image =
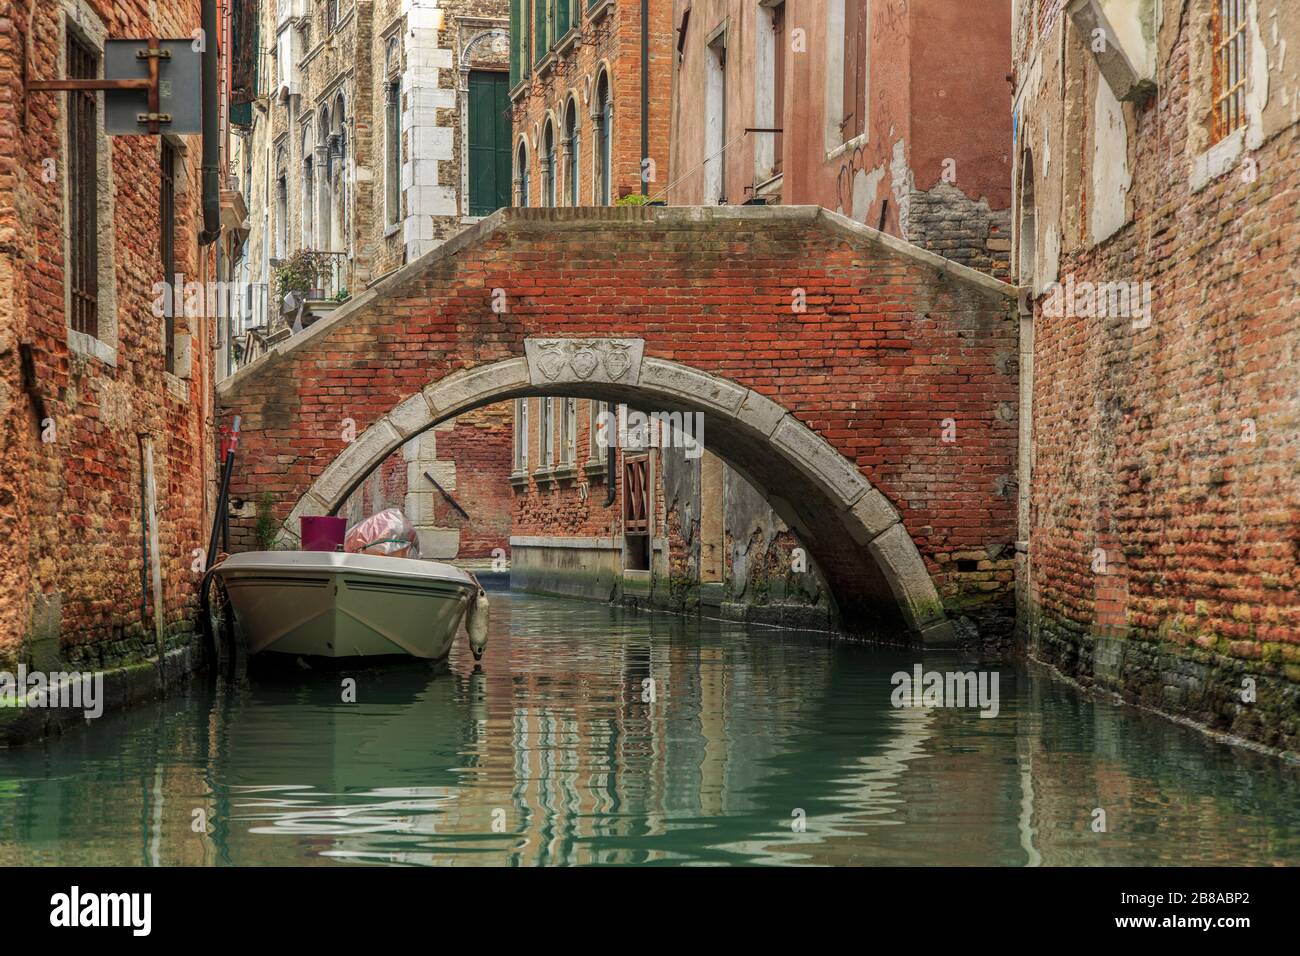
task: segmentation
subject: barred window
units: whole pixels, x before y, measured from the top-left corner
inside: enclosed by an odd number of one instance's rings
[[[1213,23],[1214,56],[1213,61],[1213,87],[1214,107],[1212,137],[1214,142],[1218,142],[1245,124],[1244,98],[1247,72],[1246,63],[1245,0],[1215,0]]]
[[[66,272],[70,291],[70,323],[73,330],[95,337],[99,335],[98,306],[98,220],[97,94],[89,91],[69,91],[68,96],[67,145],[67,170],[69,259]],[[66,77],[73,79],[95,79],[98,74],[97,54],[69,31],[66,43]]]
[[[173,283],[176,275],[175,242],[176,207],[175,202],[175,166],[176,148],[164,138],[161,143],[160,250],[164,282]],[[178,290],[173,289],[172,306],[164,315],[164,331],[165,369],[169,372],[175,372],[175,316]]]

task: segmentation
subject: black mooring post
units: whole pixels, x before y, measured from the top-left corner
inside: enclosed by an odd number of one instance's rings
[[[217,502],[217,509],[214,519],[204,569],[210,569],[217,559],[219,538],[223,526],[225,513],[228,507],[229,484],[233,470],[235,451],[237,446],[240,422],[240,416],[236,416],[226,450],[226,454]]]
[[[605,503],[606,509],[614,503],[616,495],[615,476],[617,465],[617,451],[614,442],[607,444],[606,453],[606,475],[607,491]]]

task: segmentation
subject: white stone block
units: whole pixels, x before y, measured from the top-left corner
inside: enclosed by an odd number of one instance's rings
[[[431,491],[406,494],[404,501],[404,512],[411,524],[417,526],[432,526],[436,520],[434,511],[435,505],[435,494]],[[430,487],[427,482],[425,482],[425,487]]]
[[[428,463],[425,468],[425,472],[432,476],[444,490],[450,493],[455,491],[456,483],[456,467],[454,461],[443,460]],[[426,486],[433,487],[428,482],[427,477],[424,478]]]
[[[438,184],[438,165],[436,160],[416,158],[412,164],[412,179],[408,191],[418,186],[432,186]],[[411,198],[408,194],[408,203]]]
[[[414,127],[410,140],[414,158],[417,164],[423,160],[448,160],[452,158],[453,144],[453,129],[423,124]],[[430,181],[437,182],[436,177]]]
[[[404,238],[406,242],[433,241],[433,231],[432,220],[427,216],[409,216],[404,221]]]
[[[424,527],[416,527],[420,547],[421,557],[427,560],[449,560],[457,557],[459,550],[459,529]]]

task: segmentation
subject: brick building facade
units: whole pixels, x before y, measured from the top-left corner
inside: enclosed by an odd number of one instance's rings
[[[1005,74],[1011,34],[1006,0],[955,3],[950,0],[673,0],[674,90],[671,130],[672,172],[666,197],[673,205],[756,202],[820,205],[999,278],[1009,277],[1010,221],[1010,88]]]
[[[201,246],[200,136],[105,135],[104,93],[24,91],[24,80],[102,77],[106,39],[155,36],[189,38],[200,28],[199,0],[165,0],[146,6],[83,0],[14,0],[0,16],[0,434],[0,666],[94,668],[141,660],[188,638],[193,617],[195,549],[204,549],[212,519],[211,482],[217,456],[212,428],[212,349],[216,329],[198,294],[196,308],[176,308],[172,317],[157,314],[157,284],[179,273],[186,283],[214,278],[212,246]]]
[[[683,209],[647,208],[505,209],[419,260],[219,386],[223,416],[244,415],[247,470],[236,476],[236,494],[271,493],[283,544],[293,546],[299,516],[331,512],[378,463],[444,417],[524,395],[587,397],[651,411],[703,406],[711,423],[703,444],[762,490],[806,552],[807,565],[825,578],[851,627],[883,633],[898,616],[928,640],[951,639],[962,617],[983,634],[1010,629],[1016,390],[1014,295],[1006,284],[816,208]],[[680,608],[704,603],[702,564],[716,564],[719,514],[693,486],[719,480],[696,457],[681,469],[647,463],[645,509],[622,516],[623,534],[684,542],[667,556],[669,574],[620,579]],[[600,481],[586,477],[585,499],[577,468],[591,458],[588,445],[534,466],[531,437],[539,427],[530,401],[528,497],[517,502],[512,561],[521,568],[519,536],[594,537],[616,533]],[[617,289],[593,295],[592,278],[612,256]],[[353,441],[341,440],[337,423],[345,416],[356,424]],[[546,510],[526,528],[519,519],[525,508]],[[611,368],[628,381],[592,378],[598,368]],[[242,545],[252,523],[240,521],[231,531]],[[974,554],[1005,553],[1006,569]],[[762,534],[779,540],[785,531],[774,525]],[[747,567],[766,563],[753,549]]]
[[[614,450],[612,463],[593,437],[600,412],[618,412],[584,398],[553,397],[516,401],[513,482],[516,497],[511,542],[511,585],[525,589],[681,608],[702,599],[718,612],[824,624],[829,620],[828,599],[815,568],[804,574],[790,572],[794,536],[742,477],[707,451],[699,460],[670,449]],[[642,163],[641,0],[516,0],[512,5],[512,98],[514,106],[514,199],[521,206],[600,206],[642,194],[660,198],[667,186],[673,53],[671,0],[651,0],[648,37],[648,162]],[[706,543],[694,526],[703,512],[711,535]],[[701,485],[702,472],[714,479]]]
[[[259,94],[242,135],[240,179],[251,215],[244,271],[260,290],[247,324],[269,330],[281,322],[277,266],[302,251],[318,253],[323,269],[305,313],[308,322],[509,200],[508,137],[504,90],[508,63],[507,0],[261,0],[258,7],[262,54],[259,64]]]
[[[259,70],[259,92],[246,127],[238,131],[240,178],[250,213],[250,234],[237,270],[255,289],[241,324],[261,331],[239,339],[245,361],[255,357],[258,344],[284,340],[299,317],[295,311],[283,312],[278,267],[305,251],[325,266],[302,312],[305,327],[370,285],[510,201],[507,0],[264,0],[257,7],[264,49]],[[504,487],[479,540],[459,537],[462,521],[435,515],[429,507],[428,469],[454,476],[458,460],[436,452],[440,444],[431,433],[382,479],[379,475],[357,495],[354,503],[410,505],[428,557],[480,556],[508,543],[501,513],[509,510]],[[508,467],[509,437],[499,437],[500,421],[478,412],[459,421],[456,432],[465,448],[500,447],[499,461],[488,470],[494,474]],[[240,503],[240,516],[256,514],[256,500]],[[464,437],[476,426],[484,432],[477,441]],[[456,444],[440,431],[444,450]]]
[[[422,558],[438,560],[492,559],[499,563],[509,556],[513,498],[511,491],[512,406],[508,403],[498,403],[443,422],[406,442],[401,449],[384,460],[349,497],[339,513],[348,519],[349,526],[385,508],[400,508],[417,531]]]
[[[642,192],[642,32],[640,0],[511,0],[511,102],[513,113],[512,162],[515,206],[606,206],[625,196]],[[671,13],[669,0],[650,0],[648,26],[648,153],[644,176],[651,193],[663,185],[668,165],[669,103],[671,99]]]
[[[1015,13],[1017,271],[1020,284],[1032,288],[1033,313],[1022,316],[1019,619],[1031,651],[1079,678],[1159,708],[1271,744],[1296,748],[1297,681],[1300,677],[1300,589],[1296,501],[1300,501],[1300,363],[1300,283],[1296,250],[1300,248],[1300,116],[1295,107],[1300,68],[1284,51],[1300,44],[1300,6],[1272,1],[1165,0],[1145,4],[1076,0],[1072,3],[1018,2]]]

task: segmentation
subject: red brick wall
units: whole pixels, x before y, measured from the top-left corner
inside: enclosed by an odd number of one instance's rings
[[[456,484],[453,496],[469,516],[466,520],[439,495],[435,494],[437,525],[460,528],[458,559],[491,557],[494,549],[503,549],[508,556],[513,498],[509,482],[513,449],[512,407],[510,403],[500,403],[457,418],[452,428],[437,431],[438,458],[455,463]]]
[[[1295,681],[1300,673],[1300,486],[1300,388],[1295,357],[1300,352],[1296,260],[1300,242],[1300,126],[1293,122],[1251,153],[1259,174],[1253,181],[1236,166],[1193,193],[1187,145],[1189,96],[1193,84],[1208,82],[1189,67],[1187,11],[1165,31],[1175,31],[1157,97],[1136,108],[1126,105],[1133,182],[1129,194],[1131,221],[1099,245],[1089,245],[1086,214],[1066,227],[1058,274],[1062,282],[1150,281],[1151,324],[1137,328],[1129,318],[1052,317],[1038,307],[1034,321],[1033,439],[1028,625],[1043,654],[1070,672],[1124,691],[1153,706],[1181,711],[1224,729],[1295,747]],[[1265,679],[1291,683],[1271,701],[1281,719],[1264,729]],[[1123,638],[1120,663],[1104,663],[1096,639]],[[1243,678],[1260,680],[1259,706],[1242,706]],[[1093,565],[1098,548],[1106,554],[1105,574]],[[1089,182],[1087,155],[1078,179]],[[1080,53],[1096,83],[1096,68]]]
[[[512,530],[517,536],[562,535],[576,537],[607,537],[621,533],[620,500],[616,495],[615,503],[606,508],[607,486],[603,470],[589,475],[586,467],[591,447],[590,427],[593,403],[587,400],[577,400],[577,446],[575,454],[576,478],[539,482],[536,471],[540,454],[540,434],[543,400],[531,397],[529,415],[529,465],[527,479],[515,481]],[[588,484],[588,498],[583,500],[576,486],[584,481]],[[559,429],[556,425],[556,446],[553,453],[558,462]],[[562,400],[556,399],[557,411]]]
[[[244,414],[244,459],[235,494],[263,488],[278,493],[281,519],[341,449],[334,430],[344,404],[360,430],[416,391],[458,369],[521,356],[526,336],[593,334],[645,338],[645,353],[716,373],[768,395],[835,446],[895,503],[941,588],[963,576],[941,557],[1013,541],[1016,368],[1013,312],[1000,294],[962,283],[933,267],[862,239],[850,240],[819,219],[769,209],[696,220],[667,209],[596,210],[507,210],[495,232],[477,234],[457,254],[431,259],[402,283],[297,346],[244,372],[223,400],[223,415]],[[955,418],[959,441],[942,442],[940,421]],[[793,288],[806,289],[807,313],[791,311]],[[493,288],[506,290],[508,313],[492,312]],[[844,535],[818,543],[829,550],[855,547]]]
[[[42,607],[62,606],[54,621],[66,657],[81,660],[134,654],[152,643],[152,616],[141,622],[140,432],[153,436],[167,622],[183,630],[195,589],[190,550],[205,546],[208,517],[204,483],[215,458],[209,423],[208,329],[201,320],[178,319],[177,327],[194,335],[193,379],[166,384],[160,320],[152,315],[153,284],[162,279],[159,255],[159,141],[154,136],[109,137],[114,216],[99,221],[101,235],[113,238],[116,300],[116,365],[69,351],[64,296],[64,152],[61,133],[66,94],[31,93],[24,127],[21,60],[25,33],[30,39],[30,76],[56,78],[64,42],[64,4],[16,0],[0,12],[0,457],[5,462],[0,487],[3,546],[0,550],[0,661],[15,656]],[[156,20],[150,20],[144,4],[92,3],[110,36],[188,36],[199,24],[199,0],[159,0]],[[198,278],[200,197],[198,137],[187,137],[178,175],[177,267],[190,279]],[[56,429],[54,442],[41,442],[39,419],[22,387],[18,349],[24,342],[33,348],[37,386]]]

